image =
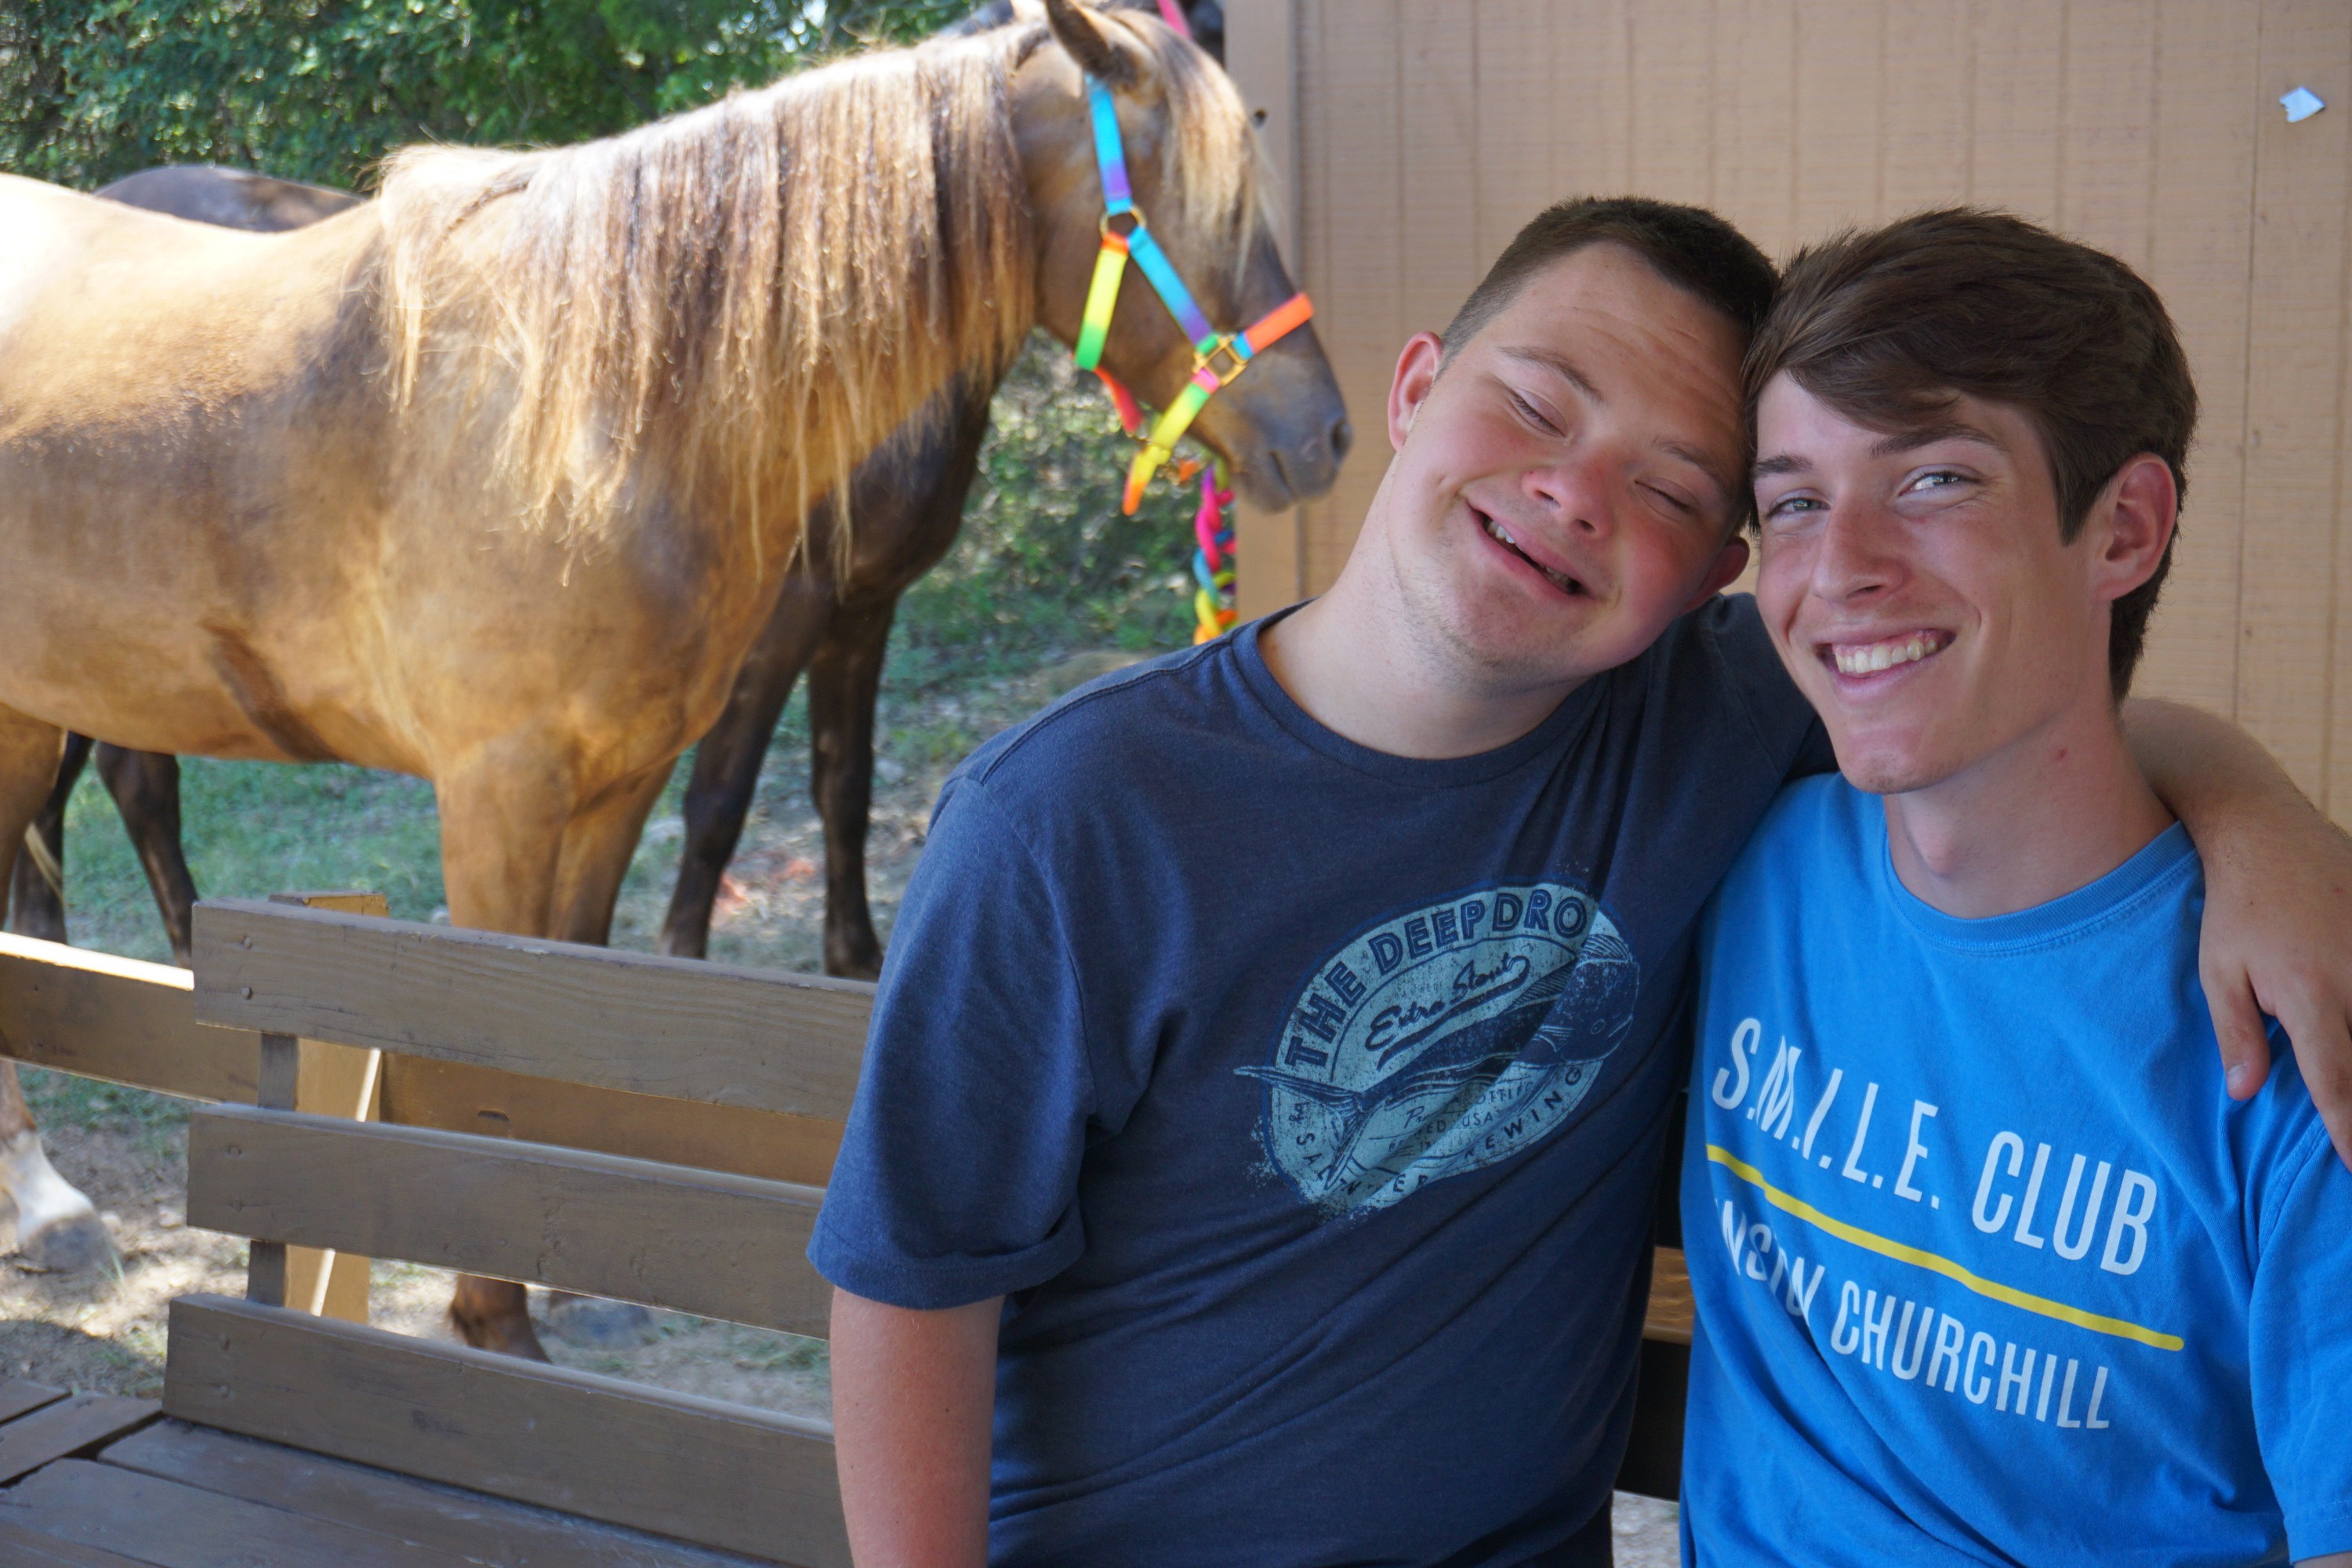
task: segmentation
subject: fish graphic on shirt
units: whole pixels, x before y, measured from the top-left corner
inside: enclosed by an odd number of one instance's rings
[[[1367,1026],[1350,1034],[1358,1047],[1321,1076],[1276,1062],[1234,1069],[1320,1110],[1318,1136],[1281,1138],[1267,1126],[1268,1150],[1303,1194],[1328,1209],[1382,1206],[1429,1181],[1490,1163],[1555,1128],[1580,1103],[1604,1060],[1631,1032],[1639,985],[1639,966],[1623,937],[1598,911],[1578,943],[1500,938],[1471,952],[1440,955],[1451,980],[1438,992],[1434,974],[1402,976],[1403,995],[1381,1009],[1359,1009],[1390,1024],[1401,1013],[1412,1021],[1403,1034]]]

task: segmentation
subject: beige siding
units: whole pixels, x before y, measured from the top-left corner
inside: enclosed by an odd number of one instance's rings
[[[1381,472],[1388,373],[1405,337],[1441,325],[1518,224],[1560,195],[1627,190],[1715,205],[1776,255],[1845,224],[1878,222],[1933,204],[1967,201],[2009,207],[2110,249],[2146,271],[2175,310],[2197,371],[2205,408],[2175,573],[2158,616],[2142,688],[2233,715],[2263,740],[2338,821],[2352,826],[2352,544],[2346,524],[2352,351],[2352,7],[2337,0],[1231,0],[1234,71],[1267,118],[1293,251],[1358,429],[1358,450],[1331,497],[1292,516],[1247,520],[1243,570],[1244,609],[1258,614],[1330,581]],[[2275,100],[2303,84],[2332,107],[2290,126]]]

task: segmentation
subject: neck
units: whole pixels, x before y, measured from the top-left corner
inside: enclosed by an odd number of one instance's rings
[[[1260,645],[1270,670],[1289,696],[1314,720],[1352,742],[1395,756],[1433,760],[1471,756],[1506,745],[1538,727],[1581,680],[1514,681],[1499,673],[1479,669],[1411,617],[1391,573],[1379,570],[1367,551],[1358,549],[1330,591],[1265,631]]]
[[[1891,858],[1903,884],[1922,900],[1955,918],[1979,919],[2018,911],[2064,896],[2116,868],[2170,825],[2172,818],[2131,758],[2112,707],[2102,700],[2031,734],[1937,784],[1884,798]]]

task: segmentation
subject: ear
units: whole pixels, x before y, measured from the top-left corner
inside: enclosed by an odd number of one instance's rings
[[[1737,579],[1747,565],[1751,550],[1744,532],[1736,534],[1721,547],[1701,586],[1685,605],[1681,613],[1685,614],[1699,607]]]
[[[1403,347],[1395,369],[1388,402],[1388,427],[1392,448],[1401,448],[1411,429],[1418,409],[1434,384],[1443,357],[1444,344],[1436,334],[1424,331],[1414,335]]]
[[[1096,17],[1086,8],[1071,0],[1045,0],[1046,19],[1055,38],[1084,71],[1116,88],[1134,86],[1139,74],[1135,60],[1117,48],[1104,34]]]
[[[2090,526],[2103,531],[2094,543],[2098,556],[2093,567],[2100,597],[2112,603],[2146,583],[2158,571],[2175,531],[2179,500],[2177,485],[2169,464],[2155,454],[2142,453],[2129,459],[2111,479],[2093,510]]]

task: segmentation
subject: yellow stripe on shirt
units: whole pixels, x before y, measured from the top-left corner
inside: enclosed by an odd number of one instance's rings
[[[1943,1275],[1977,1294],[2076,1326],[2178,1352],[2186,1347],[2183,1339],[2116,1318],[2096,1314],[1984,1279],[1953,1260],[1877,1235],[1832,1217],[1767,1182],[1759,1171],[1717,1145],[1708,1144],[1708,1158],[1762,1191],[1769,1204],[1857,1247]]]

